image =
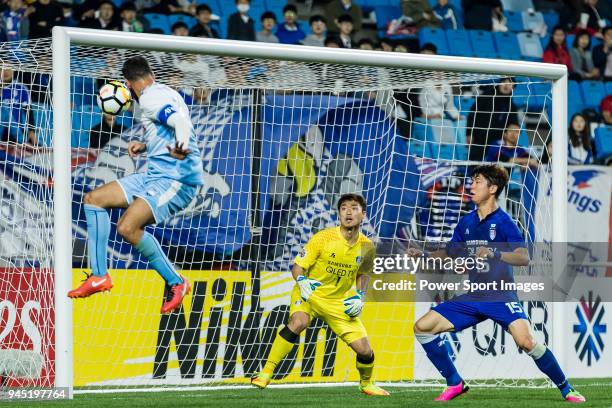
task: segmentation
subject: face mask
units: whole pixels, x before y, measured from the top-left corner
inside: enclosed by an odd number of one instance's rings
[[[240,13],[247,13],[249,11],[250,7],[250,5],[248,4],[240,4],[236,6],[238,7],[237,8]]]

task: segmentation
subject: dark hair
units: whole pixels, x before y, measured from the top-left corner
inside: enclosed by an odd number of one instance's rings
[[[368,38],[363,38],[358,42],[357,46],[360,47],[364,44],[368,44],[374,47],[374,42]]]
[[[212,14],[212,9],[206,4],[199,4],[196,8],[196,15],[201,13],[202,12],[206,11]]]
[[[314,15],[309,18],[309,25],[313,24],[312,23],[320,21],[321,22],[326,23],[326,19],[321,15]]]
[[[123,3],[120,8],[120,12],[127,11],[137,11],[136,5],[132,1],[128,1]]]
[[[272,19],[276,22],[277,21],[276,17],[274,13],[270,11],[265,11],[261,16],[260,20],[263,22],[266,19]]]
[[[602,30],[602,35],[604,35],[605,37],[605,35],[608,30],[612,30],[612,25],[609,25],[605,27]]]
[[[472,171],[471,177],[474,178],[479,175],[485,178],[490,185],[494,185],[498,187],[497,191],[495,193],[495,197],[498,198],[506,186],[509,178],[508,173],[503,167],[493,164],[488,165],[480,165],[475,167]]]
[[[421,51],[425,51],[425,50],[433,52],[435,54],[437,54],[438,50],[436,46],[432,43],[428,42],[429,43],[426,43],[422,46]]]
[[[367,205],[365,198],[362,195],[354,193],[347,193],[349,194],[344,194],[340,197],[338,201],[337,206],[338,211],[340,211],[340,209],[343,203],[349,201],[356,201],[361,207],[363,211],[366,211]]]
[[[114,3],[110,0],[103,0],[98,3],[98,10],[102,5],[106,4],[110,4],[113,9],[114,12],[115,8],[115,7]]]
[[[237,4],[239,0],[235,0],[235,4]],[[249,3],[250,5],[251,1],[249,0],[247,0]]]
[[[188,30],[190,30],[189,29],[188,25],[184,22],[180,21],[178,21],[171,26],[171,31],[173,32],[177,29],[182,27]]]
[[[348,14],[344,14],[340,16],[337,21],[338,23],[339,24],[344,22],[348,22],[353,23],[353,21],[352,17]]]
[[[577,147],[582,144],[585,150],[589,151],[593,148],[591,148],[590,126],[589,122],[586,118],[582,113],[577,113],[572,116],[568,132],[569,140],[573,147]],[[573,126],[573,122],[576,117],[582,117],[585,122],[585,127],[583,133],[578,133],[574,130]]]
[[[288,5],[284,6],[282,11],[283,13],[284,14],[289,11],[291,11],[297,14],[297,8],[295,5],[291,4],[286,4]]]
[[[326,46],[329,44],[336,44],[337,46],[342,47],[342,43],[340,42],[336,36],[327,36],[324,41],[324,46]]]
[[[149,75],[152,75],[153,73],[147,61],[144,57],[140,56],[135,56],[125,60],[122,69],[122,73],[125,78],[130,81],[133,81],[144,78]]]
[[[579,46],[579,38],[585,35],[588,37],[588,42],[586,46],[586,50],[590,50],[591,40],[591,38],[589,34],[586,30],[579,30],[581,31],[577,32],[572,45],[573,48],[578,48]]]
[[[563,32],[565,36],[567,34],[565,28],[559,25],[556,25],[551,32],[551,35],[548,43],[545,49],[550,50],[556,53],[557,53],[557,48],[553,38],[554,37],[554,33],[559,30]],[[565,49],[567,48],[565,42],[561,44],[561,47]]]

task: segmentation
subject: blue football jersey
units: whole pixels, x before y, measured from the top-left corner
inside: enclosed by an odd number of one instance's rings
[[[495,252],[511,252],[520,247],[526,247],[525,242],[517,226],[508,214],[498,207],[481,221],[476,210],[472,211],[460,219],[455,229],[447,249],[447,253],[452,256],[475,256],[476,249],[481,246],[488,247]],[[512,266],[504,261],[490,258],[487,262],[488,267],[481,271],[474,269],[469,271],[469,279],[473,282],[498,282],[498,289],[501,281],[508,282],[514,282]],[[516,292],[507,293],[495,292],[507,300],[516,300]],[[481,292],[480,295],[489,296],[490,293]]]
[[[185,184],[195,186],[203,184],[203,169],[200,152],[197,145],[197,140],[192,125],[188,148],[192,152],[183,160],[177,160],[170,155],[167,146],[174,146],[176,141],[174,128],[168,125],[168,119],[173,115],[182,115],[191,123],[188,107],[178,92],[167,86],[158,83],[154,83],[143,90],[138,102],[140,111],[140,117],[145,129],[144,143],[146,143],[148,159],[147,168],[147,175],[152,178],[170,178]]]

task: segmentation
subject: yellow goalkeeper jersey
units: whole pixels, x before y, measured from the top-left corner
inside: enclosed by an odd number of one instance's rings
[[[337,299],[346,297],[347,292],[354,288],[357,274],[366,274],[371,272],[375,253],[373,242],[360,232],[357,241],[351,246],[342,235],[339,226],[322,230],[317,233],[309,240],[300,253],[295,259],[295,263],[306,270],[309,278],[318,280],[322,284],[312,294],[322,298]]]

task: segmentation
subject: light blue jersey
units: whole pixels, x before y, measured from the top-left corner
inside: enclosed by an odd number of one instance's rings
[[[179,93],[167,86],[158,83],[154,83],[144,89],[139,99],[139,103],[141,119],[145,129],[144,143],[146,144],[148,160],[147,175],[148,179],[157,179],[161,178],[175,180],[190,186],[198,186],[203,184],[203,167],[194,131],[192,126],[188,149],[192,152],[183,160],[177,160],[170,155],[167,146],[174,146],[176,141],[174,128],[168,125],[168,119],[173,115],[183,115],[191,125],[190,115],[187,106]]]

